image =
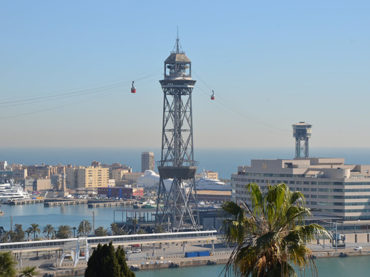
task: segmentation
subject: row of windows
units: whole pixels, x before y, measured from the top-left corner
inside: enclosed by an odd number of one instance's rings
[[[232,180],[237,181],[243,181],[255,183],[271,183],[271,184],[275,183],[296,184],[307,184],[325,186],[370,186],[370,181],[368,182],[325,182],[305,181],[295,181],[281,180],[253,179],[245,180],[245,178],[239,178],[235,177],[237,178],[232,178]],[[270,177],[266,175],[262,177]],[[285,177],[283,176],[278,176],[281,177]],[[293,176],[296,177],[298,176]]]

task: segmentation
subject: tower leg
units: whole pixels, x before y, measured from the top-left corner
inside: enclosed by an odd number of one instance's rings
[[[309,156],[309,139],[307,136],[305,139],[305,158],[308,158]]]
[[[295,153],[295,158],[300,158],[301,156],[301,144],[299,138],[296,138],[296,142]]]

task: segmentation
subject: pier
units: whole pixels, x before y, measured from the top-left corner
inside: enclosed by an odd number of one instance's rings
[[[2,204],[14,205],[12,206],[19,205],[25,205],[32,204],[43,203],[44,201],[44,199],[18,199],[16,200],[12,200],[4,203]]]
[[[88,202],[88,200],[86,199],[72,199],[74,200],[67,199],[69,200],[63,199],[48,199],[44,201],[44,207],[64,206],[70,205],[74,205],[87,204]]]
[[[126,200],[108,201],[103,201],[89,200],[88,204],[88,208],[92,208],[107,207],[112,207],[127,206],[131,206],[137,201],[131,200]]]

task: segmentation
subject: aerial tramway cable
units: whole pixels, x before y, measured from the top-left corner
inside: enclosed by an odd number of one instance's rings
[[[289,132],[290,134],[290,130],[284,128],[280,128],[269,123],[245,111],[241,112],[234,108],[229,107],[226,103],[226,101],[219,93],[217,97],[218,100],[212,99],[212,95],[210,100],[215,100],[214,103],[215,103],[224,110],[228,112],[238,116],[246,119],[251,120],[262,126],[271,130],[282,132]],[[209,97],[210,91],[214,97],[214,89],[206,82],[200,77],[198,73],[196,73],[193,71],[196,76],[197,79],[201,81],[206,88],[207,86],[207,90],[205,90],[200,86],[195,87],[201,91],[201,92]]]

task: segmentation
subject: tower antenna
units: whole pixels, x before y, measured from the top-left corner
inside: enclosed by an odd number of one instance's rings
[[[177,25],[177,30],[176,45],[176,52],[177,54],[180,53],[179,48],[179,30]]]

